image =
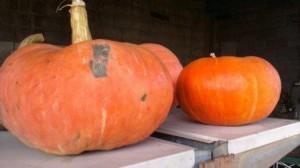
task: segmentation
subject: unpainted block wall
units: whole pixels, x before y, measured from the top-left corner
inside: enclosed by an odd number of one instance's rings
[[[250,55],[255,55],[263,57],[271,62],[276,67],[280,74],[282,81],[284,91],[290,90],[294,82],[300,80],[300,26],[300,3],[296,1],[269,1],[265,0],[261,1],[256,0],[250,1],[236,1],[230,5],[224,6],[218,14],[215,14],[215,25],[217,28],[215,35],[214,48],[220,55],[237,55],[241,56]]]
[[[135,43],[141,43],[150,42],[163,44],[177,54],[183,64],[186,64],[197,57],[208,54],[208,45],[209,33],[208,24],[209,20],[205,10],[205,0],[197,1],[189,0],[184,2],[175,0],[155,0],[151,1],[133,0],[86,0],[91,31],[94,38],[102,38]],[[0,55],[2,59],[6,57],[7,53],[11,52],[16,45],[15,43],[20,41],[28,35],[34,33],[42,32],[49,43],[64,45],[69,44],[70,38],[70,30],[68,9],[66,8],[61,11],[55,12],[60,1],[46,0],[0,0],[1,5],[0,8],[0,39],[5,45],[0,45],[1,50]],[[5,46],[11,42],[11,47]]]

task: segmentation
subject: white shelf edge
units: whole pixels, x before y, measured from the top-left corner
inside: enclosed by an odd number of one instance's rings
[[[278,141],[282,140],[286,138],[294,136],[300,134],[300,121],[295,123],[284,126],[261,132],[258,133],[231,140],[228,140],[228,153],[231,154],[236,154],[240,153],[256,148],[272,143]]]
[[[208,136],[202,135],[191,133],[189,133],[189,135],[188,139],[189,139],[201,142],[210,144],[215,142],[222,141],[228,141],[223,139],[217,138],[216,138]],[[177,136],[182,138],[186,138],[183,132],[182,134],[181,131],[171,130],[166,130],[162,128],[160,128],[155,132],[162,133],[169,135]]]
[[[159,168],[171,167],[174,168],[193,168],[193,167],[195,163],[195,154],[193,149],[190,150],[164,157],[146,161],[146,162],[134,164],[132,165],[121,167],[122,168],[154,168],[152,167]]]

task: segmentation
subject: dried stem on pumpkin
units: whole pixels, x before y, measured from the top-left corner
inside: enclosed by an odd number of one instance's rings
[[[216,58],[216,57],[215,53],[210,53],[210,55],[212,58]]]
[[[69,11],[71,16],[71,20],[72,36],[72,44],[92,39],[91,34],[89,28],[87,14],[85,2],[82,0],[72,0],[72,4],[69,6],[71,7]]]
[[[27,45],[35,43],[40,43],[45,41],[43,34],[39,33],[38,34],[34,34],[30,35],[23,40],[18,47],[19,48],[21,48]]]

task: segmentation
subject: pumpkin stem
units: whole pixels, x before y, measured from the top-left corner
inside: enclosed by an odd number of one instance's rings
[[[69,11],[71,16],[71,20],[72,38],[72,43],[78,43],[83,41],[90,40],[92,39],[91,34],[89,28],[87,14],[85,2],[82,0],[72,0],[72,4],[70,5],[71,7]]]
[[[210,55],[212,58],[216,58],[216,57],[215,53],[210,53]]]
[[[43,34],[39,33],[38,34],[34,34],[30,35],[23,40],[22,41],[18,47],[19,48],[21,48],[27,45],[35,43],[40,43],[45,41]]]

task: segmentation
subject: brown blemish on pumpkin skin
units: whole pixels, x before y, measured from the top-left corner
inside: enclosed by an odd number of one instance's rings
[[[146,101],[147,95],[145,92],[142,97],[139,99],[143,102]]]
[[[93,52],[93,58],[90,62],[90,68],[94,76],[95,77],[97,78],[102,77],[106,77],[107,75],[107,66],[109,58],[110,46],[106,44],[99,45],[97,44],[92,46]]]
[[[47,64],[49,64],[51,62],[50,59],[46,59],[45,62]]]
[[[19,111],[20,111],[20,106],[18,105],[16,105],[16,110]]]

